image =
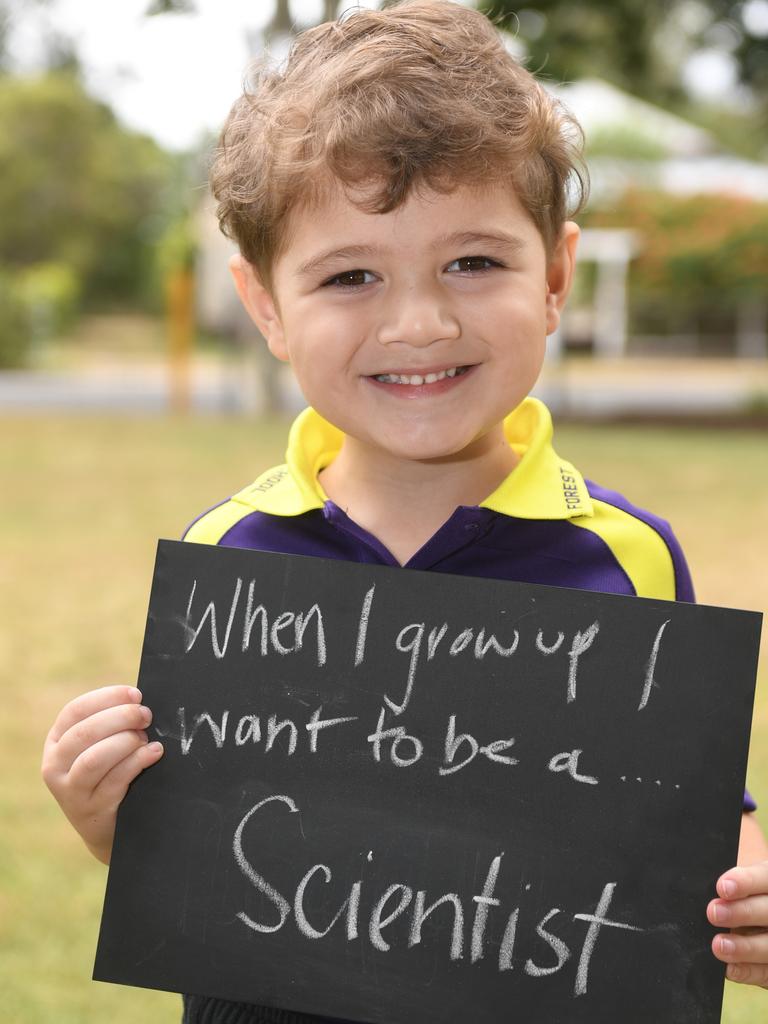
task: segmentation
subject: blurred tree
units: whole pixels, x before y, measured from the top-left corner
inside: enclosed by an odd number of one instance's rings
[[[44,262],[65,263],[76,272],[89,302],[136,299],[145,281],[151,244],[163,225],[157,223],[165,198],[164,189],[170,176],[172,159],[151,140],[121,127],[109,107],[88,96],[75,73],[62,70],[35,77],[0,76],[0,263],[14,269]]]
[[[671,92],[682,93],[681,84],[671,77],[659,58],[660,52],[653,44],[659,28],[676,0],[647,0],[642,5],[633,0],[615,0],[611,3],[595,0],[574,4],[566,0],[534,0],[530,3],[511,0],[481,0],[479,7],[499,25],[519,35],[528,49],[530,69],[555,79],[566,81],[587,77],[603,77],[638,95],[657,100]]]
[[[748,86],[768,106],[768,27],[765,6],[759,2],[745,3],[732,0],[707,0],[706,7],[712,11],[714,16],[712,30],[722,26],[733,33],[730,45],[738,66],[741,82]],[[753,23],[749,15],[749,7],[757,8],[762,7],[762,14],[757,20],[759,24]]]
[[[768,39],[751,30],[743,15],[746,5],[739,0],[621,0],[584,0],[577,4],[564,0],[482,0],[477,5],[501,26],[520,35],[528,51],[530,69],[562,82],[585,77],[602,77],[636,95],[661,104],[675,106],[686,100],[681,71],[688,57],[699,49],[718,49],[733,56],[741,82],[751,88],[759,102],[768,110]]]
[[[294,33],[294,25],[289,6],[288,0],[274,0],[274,10],[272,18],[264,30],[264,38],[268,43],[274,38],[278,36],[286,36]]]

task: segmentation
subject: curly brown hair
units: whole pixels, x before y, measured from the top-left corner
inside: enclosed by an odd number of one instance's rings
[[[586,199],[587,179],[581,158],[583,138],[578,123],[507,50],[500,35],[485,15],[448,0],[406,0],[378,12],[359,8],[299,35],[283,65],[257,64],[223,128],[210,174],[221,231],[237,242],[244,258],[269,282],[271,266],[285,245],[287,216],[298,206],[313,207],[333,182],[355,189],[355,204],[371,213],[386,213],[399,207],[415,187],[447,192],[458,186],[509,182],[536,225],[550,254],[566,219],[580,209]]]

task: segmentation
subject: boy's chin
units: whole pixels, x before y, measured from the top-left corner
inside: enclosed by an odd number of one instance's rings
[[[407,463],[422,464],[446,464],[465,461],[471,459],[479,454],[478,448],[482,446],[480,439],[474,438],[451,440],[433,437],[425,438],[388,439],[383,442],[367,446],[370,454]]]

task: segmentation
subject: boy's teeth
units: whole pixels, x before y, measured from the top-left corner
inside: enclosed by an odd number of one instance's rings
[[[380,374],[375,376],[375,379],[382,383],[393,384],[404,384],[414,386],[419,386],[434,383],[447,377],[454,378],[459,370],[458,366],[447,370],[434,373],[429,373],[423,376],[416,374],[411,375],[395,374]]]

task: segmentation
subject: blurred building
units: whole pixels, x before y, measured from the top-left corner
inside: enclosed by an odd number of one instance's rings
[[[630,186],[654,188],[678,195],[689,195],[706,193],[735,195],[768,203],[768,166],[725,153],[711,133],[677,116],[630,95],[605,81],[592,79],[548,89],[579,119],[588,141],[609,137],[619,140],[623,137],[639,151],[635,156],[595,155],[590,158],[593,200],[599,203],[620,197]],[[640,154],[644,148],[647,155],[643,158]]]

